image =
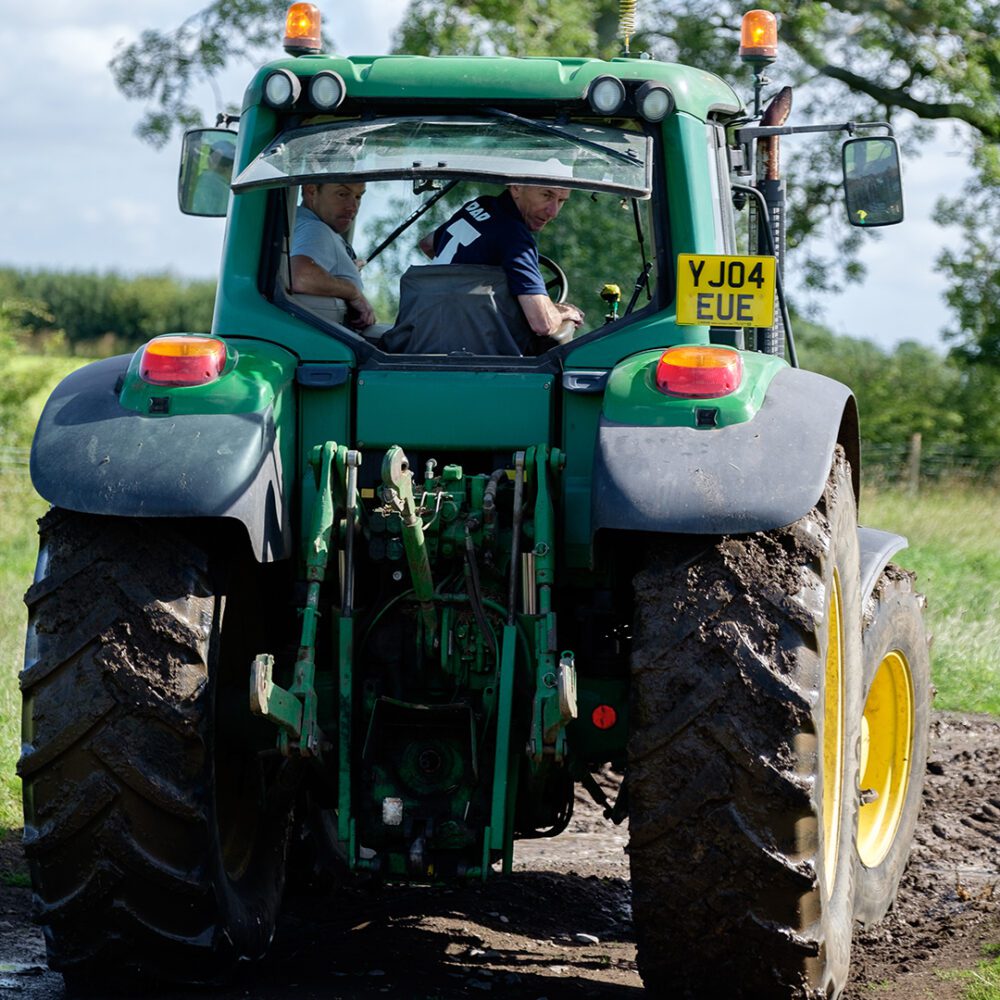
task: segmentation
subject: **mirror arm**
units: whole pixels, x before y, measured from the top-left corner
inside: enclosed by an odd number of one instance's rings
[[[857,122],[849,121],[844,123],[803,125],[797,126],[748,126],[737,129],[735,133],[736,141],[740,144],[748,144],[757,139],[775,136],[812,133],[844,131],[852,135],[858,130],[884,129],[887,135],[894,135],[892,127],[888,122]]]

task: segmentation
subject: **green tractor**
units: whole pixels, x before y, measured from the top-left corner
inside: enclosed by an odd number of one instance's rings
[[[275,930],[287,869],[308,864],[391,883],[444,884],[510,872],[514,841],[564,830],[580,782],[618,823],[627,817],[639,969],[650,990],[695,996],[836,997],[847,980],[853,925],[879,919],[894,899],[914,829],[925,763],[930,679],[920,595],[890,559],[906,540],[858,524],[859,438],[856,403],[848,387],[798,367],[781,281],[783,204],[776,143],[790,132],[844,130],[845,195],[851,222],[871,227],[901,220],[898,151],[886,125],[786,126],[787,91],[761,110],[760,89],[775,43],[750,22],[742,53],[757,69],[757,106],[748,111],[729,85],[699,69],[645,59],[341,57],[320,54],[314,8],[294,5],[284,59],[260,68],[248,87],[237,126],[193,131],[185,137],[179,196],[186,213],[229,217],[212,333],[157,336],[134,354],[95,362],[66,377],[48,400],[32,447],[32,482],[53,507],[42,519],[22,681],[25,850],[50,965],[74,984],[113,974],[199,984],[223,980],[237,962],[262,956]],[[572,294],[587,316],[568,336],[511,339],[519,311],[501,268],[425,262],[417,239],[474,197],[510,185],[557,187],[574,195],[539,240],[553,300]],[[367,184],[365,212],[383,229],[364,273],[380,283],[383,326],[358,332],[320,295],[297,294],[290,283],[291,239],[304,186]],[[625,773],[616,802],[606,802],[593,775],[608,763]]]

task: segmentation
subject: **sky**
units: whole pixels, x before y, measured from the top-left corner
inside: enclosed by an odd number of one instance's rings
[[[117,0],[48,0],[42,5],[8,5],[0,27],[0,93],[6,94],[0,121],[0,265],[38,269],[139,273],[168,271],[180,277],[209,278],[218,272],[224,222],[180,215],[176,199],[179,138],[158,151],[141,142],[133,132],[144,108],[118,94],[107,66],[118,45],[135,39],[144,28],[172,28],[203,5],[206,0],[147,0],[130,6]],[[940,333],[948,323],[943,281],[932,269],[943,238],[954,240],[929,221],[938,194],[956,191],[964,166],[958,141],[944,128],[929,155],[904,163],[907,220],[868,245],[862,255],[870,274],[862,286],[814,300],[819,318],[836,332],[869,338],[887,349],[907,338],[941,348]],[[318,3],[338,52],[355,55],[387,52],[407,0],[367,0],[354,4]],[[220,82],[224,100],[237,104],[254,67],[245,63],[228,72]],[[204,85],[193,95],[209,121],[218,109],[212,89]],[[787,278],[794,299],[797,285],[793,272]],[[53,27],[40,26],[41,11]],[[281,55],[279,37],[273,55]]]

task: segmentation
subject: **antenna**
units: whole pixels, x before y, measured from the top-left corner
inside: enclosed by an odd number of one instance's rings
[[[619,0],[619,33],[623,41],[622,56],[630,56],[630,39],[635,33],[635,13],[637,0]]]

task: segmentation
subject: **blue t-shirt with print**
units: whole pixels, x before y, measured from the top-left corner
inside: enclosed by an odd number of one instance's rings
[[[433,242],[435,264],[473,264],[503,266],[510,292],[515,295],[548,294],[539,269],[537,248],[534,237],[521,215],[509,191],[505,190],[500,196],[483,196],[466,203],[454,216],[435,231]]]

